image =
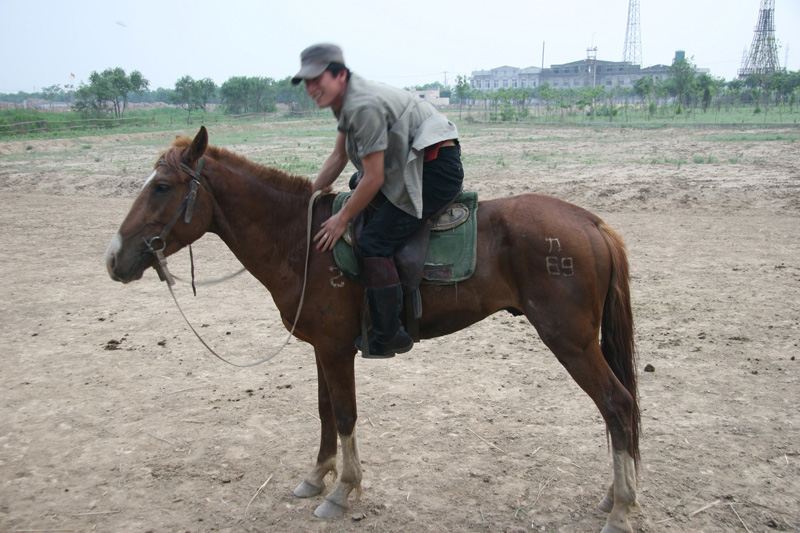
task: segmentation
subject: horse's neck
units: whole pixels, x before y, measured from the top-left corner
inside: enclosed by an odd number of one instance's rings
[[[282,191],[257,179],[230,172],[218,175],[212,183],[216,205],[211,231],[220,237],[248,270],[265,285],[288,282],[297,270],[298,259],[305,251],[306,211],[309,199],[302,195]]]

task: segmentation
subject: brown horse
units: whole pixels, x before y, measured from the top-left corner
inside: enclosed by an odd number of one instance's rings
[[[317,517],[340,516],[354,488],[359,492],[362,477],[355,431],[357,415],[354,373],[354,339],[359,333],[364,304],[364,286],[340,275],[331,253],[321,253],[312,247],[307,267],[307,211],[311,198],[309,180],[255,164],[228,151],[208,145],[208,135],[204,126],[193,140],[180,138],[163,154],[106,252],[107,270],[114,281],[137,281],[147,267],[157,267],[155,252],[171,255],[209,231],[218,235],[253,276],[269,290],[288,329],[297,312],[306,267],[309,275],[307,295],[294,334],[315,347],[321,439],[316,464],[294,492],[300,498],[322,494],[327,473],[336,472],[338,435],[343,453],[342,474],[336,487],[315,511]],[[601,412],[610,436],[613,459],[613,482],[598,506],[610,514],[602,531],[631,531],[627,515],[636,508],[636,468],[638,461],[639,421],[628,264],[622,239],[598,217],[576,206],[536,194],[480,202],[478,212],[478,255],[475,275],[455,286],[421,286],[424,312],[419,324],[422,339],[454,333],[502,309],[526,316],[540,337]],[[314,206],[312,231],[331,214],[333,195],[325,195]]]

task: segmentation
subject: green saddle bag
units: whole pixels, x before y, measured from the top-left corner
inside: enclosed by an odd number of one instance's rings
[[[446,219],[447,211],[466,210],[466,218],[455,225],[447,224],[438,227],[435,223],[431,233],[424,265],[422,283],[439,284],[454,283],[468,279],[475,272],[477,245],[477,218],[478,196],[476,191],[468,191],[459,195],[444,214]],[[355,256],[351,244],[350,235],[337,241],[333,251],[337,267],[350,279],[361,281]],[[337,193],[333,206],[333,215],[340,211],[352,192]]]

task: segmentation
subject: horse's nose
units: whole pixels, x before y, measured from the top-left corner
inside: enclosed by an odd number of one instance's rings
[[[116,257],[115,255],[111,255],[111,256],[107,258],[106,263],[107,269],[109,273],[109,275],[113,278],[115,277],[113,273],[116,262]]]
[[[122,281],[115,273],[116,261],[116,254],[107,254],[106,259],[106,264],[107,270],[109,275],[112,280],[117,282]]]
[[[116,256],[120,246],[120,239],[119,234],[116,234],[106,250],[105,259],[107,270],[112,280],[117,281],[121,281],[119,277],[118,278],[114,272],[116,264]]]

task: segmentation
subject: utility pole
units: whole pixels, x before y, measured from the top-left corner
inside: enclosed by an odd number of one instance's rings
[[[541,66],[542,70],[544,69],[545,59],[545,41],[543,41],[542,52],[542,57]]]
[[[597,48],[598,47],[594,46],[587,49],[587,58],[586,63],[589,68],[589,72],[592,77],[592,88],[596,87],[597,58]]]

